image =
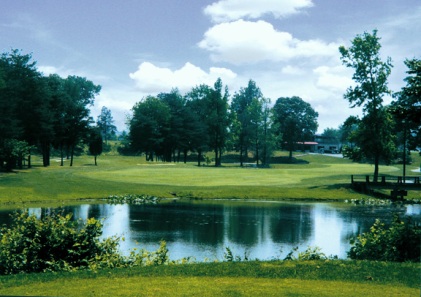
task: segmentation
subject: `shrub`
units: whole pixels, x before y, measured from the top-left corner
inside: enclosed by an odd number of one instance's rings
[[[79,222],[71,220],[72,214],[65,215],[55,213],[40,220],[33,215],[30,216],[26,211],[22,213],[16,213],[13,218],[13,222],[10,228],[3,226],[0,230],[0,274],[11,274],[21,272],[32,272],[66,270],[89,266],[94,262],[99,260],[109,262],[111,258],[116,262],[120,261],[117,251],[119,238],[112,238],[102,241],[98,240],[102,233],[102,225],[97,219],[90,219],[80,227]]]
[[[385,224],[378,219],[374,223],[369,232],[364,233],[350,240],[352,246],[348,254],[351,259],[366,260],[393,261],[400,262],[408,261],[417,262],[421,260],[420,256],[421,240],[421,229],[419,225],[412,223],[410,218],[405,222],[400,219],[398,215],[394,215],[392,222],[388,229]]]

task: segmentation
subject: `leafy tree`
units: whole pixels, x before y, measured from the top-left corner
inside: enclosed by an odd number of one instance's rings
[[[390,57],[383,61],[380,56],[380,39],[377,35],[377,30],[374,30],[372,34],[366,32],[362,35],[358,35],[353,39],[352,44],[349,48],[342,46],[339,47],[342,62],[346,67],[353,68],[355,71],[353,76],[356,86],[348,88],[343,97],[348,100],[352,107],[362,107],[364,115],[361,124],[366,126],[360,126],[360,136],[367,140],[371,140],[369,145],[364,145],[361,150],[364,155],[374,163],[374,181],[378,181],[379,167],[380,159],[386,159],[393,153],[381,147],[386,144],[386,148],[391,149],[394,147],[388,143],[391,137],[382,125],[387,123],[383,109],[383,97],[390,93],[387,82],[388,76],[390,75],[392,66]],[[380,137],[386,137],[382,140]]]
[[[325,138],[332,140],[334,142],[340,142],[341,136],[341,132],[339,129],[331,128],[325,128],[321,135],[322,136]]]
[[[221,166],[222,153],[226,145],[228,137],[228,129],[230,122],[228,107],[228,100],[229,96],[227,87],[223,90],[222,80],[218,78],[214,85],[214,87],[209,93],[205,100],[208,113],[207,119],[207,123],[209,139],[209,147],[213,149],[215,154],[215,166]]]
[[[19,50],[13,50],[9,53],[3,53],[0,58],[0,67],[2,74],[2,83],[3,87],[0,92],[0,143],[7,139],[13,139],[25,141],[31,146],[40,145],[44,158],[43,158],[45,167],[49,164],[49,145],[52,132],[52,119],[49,109],[49,99],[46,86],[42,77],[36,68],[36,62],[32,60],[32,56],[28,54],[24,55]],[[31,158],[29,153],[28,158],[28,167],[31,167]]]
[[[404,133],[407,137],[403,137],[409,140],[410,148],[414,149],[421,144],[421,69],[421,60],[415,58],[411,60],[407,59],[404,64],[408,67],[407,76],[404,80],[406,82],[406,86],[399,92],[395,94],[396,101],[392,102],[392,111],[396,118],[397,119],[398,129]]]
[[[239,92],[234,95],[231,104],[231,112],[233,115],[233,121],[232,132],[235,134],[234,139],[234,145],[240,153],[240,166],[243,166],[243,162],[247,160],[249,148],[254,147],[255,150],[256,160],[258,160],[259,145],[258,144],[262,113],[262,104],[263,96],[260,90],[254,81],[250,80],[246,88],[241,88]]]
[[[190,132],[190,139],[189,139],[192,150],[197,152],[198,159],[197,157],[198,166],[201,166],[201,162],[203,157],[203,152],[209,149],[210,142],[209,127],[208,128],[209,114],[207,108],[207,99],[212,93],[212,89],[207,85],[203,84],[193,88],[185,97],[187,101],[186,105],[189,111],[188,113],[192,118],[190,122],[191,125],[189,130]]]
[[[68,76],[64,83],[64,92],[68,97],[66,114],[64,119],[65,123],[67,138],[67,146],[70,150],[70,166],[73,166],[73,159],[76,146],[84,140],[88,134],[90,125],[93,121],[90,115],[90,109],[87,107],[93,105],[95,96],[100,92],[102,86],[95,85],[90,81],[85,78],[76,76]]]
[[[67,112],[71,102],[70,98],[64,89],[65,85],[65,80],[56,74],[52,74],[45,78],[47,82],[49,92],[50,102],[51,107],[50,111],[53,115],[53,132],[54,136],[52,142],[53,148],[60,150],[61,164],[59,165],[64,166],[64,151],[66,146],[68,142],[68,129],[69,121],[67,120],[68,116]]]
[[[96,167],[97,165],[97,156],[98,156],[102,153],[103,149],[103,145],[102,132],[100,127],[96,127],[98,128],[92,128],[91,131],[89,139],[89,150],[90,154],[94,156],[94,163]]]
[[[318,127],[317,119],[318,113],[312,108],[310,104],[302,100],[301,98],[295,96],[293,97],[282,97],[277,100],[273,108],[274,121],[277,125],[277,133],[282,135],[282,140],[285,144],[285,146],[289,152],[289,158],[292,159],[292,153],[296,148],[298,143],[304,143],[304,141],[312,139]]]
[[[114,120],[111,113],[111,110],[104,106],[101,108],[101,112],[100,114],[97,118],[97,125],[101,131],[102,137],[105,141],[105,144],[108,145],[108,140],[116,134],[117,130],[116,126],[114,124]]]
[[[145,153],[147,161],[153,161],[155,157],[162,157],[168,149],[165,146],[165,140],[170,130],[171,111],[167,104],[155,97],[149,96],[140,102],[136,103],[134,107],[132,108],[133,114],[129,121],[129,137],[132,149],[139,153]]]
[[[188,142],[189,136],[188,126],[186,119],[188,116],[186,106],[186,102],[185,98],[181,95],[177,89],[173,89],[170,93],[160,93],[157,97],[165,103],[169,107],[170,111],[170,118],[169,129],[168,134],[164,141],[164,145],[166,149],[164,157],[165,161],[171,162],[171,158],[174,162],[180,160],[180,153],[184,151],[184,156],[186,157],[189,146]],[[174,156],[178,150],[178,157]]]
[[[261,151],[260,158],[263,166],[269,165],[270,159],[278,141],[278,136],[273,132],[276,130],[272,121],[272,110],[270,106],[271,100],[267,98],[263,98],[262,102],[262,106],[261,129],[260,138],[259,142],[261,146]]]

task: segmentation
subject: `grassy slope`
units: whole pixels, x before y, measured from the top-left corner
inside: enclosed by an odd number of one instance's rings
[[[23,170],[10,174],[0,174],[0,203],[17,202],[48,202],[86,198],[102,198],[112,194],[146,194],[164,197],[171,197],[171,193],[176,193],[180,196],[187,196],[199,198],[245,198],[268,199],[342,199],[357,198],[364,196],[349,189],[350,174],[371,174],[374,168],[370,165],[353,163],[345,159],[316,155],[304,155],[299,158],[309,163],[299,164],[276,164],[267,169],[243,168],[227,164],[222,168],[206,167],[198,167],[193,163],[146,163],[142,157],[100,156],[98,161],[100,166],[92,166],[93,158],[84,156],[76,158],[73,168],[67,165],[60,167],[58,162],[53,161],[51,167],[45,168],[40,166],[40,160],[34,157],[34,168],[30,170]],[[400,167],[393,166],[382,166],[380,170],[382,174],[400,175]],[[420,192],[414,192],[412,198],[420,198]],[[408,171],[413,168],[409,166]]]
[[[96,273],[90,272],[18,275],[0,277],[0,294],[18,295],[92,296],[274,296],[419,296],[419,274],[420,264],[371,262],[359,261],[297,261],[213,263],[178,265],[110,270],[100,271]]]

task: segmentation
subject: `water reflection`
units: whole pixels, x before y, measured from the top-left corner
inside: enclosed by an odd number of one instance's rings
[[[126,239],[120,243],[121,252],[126,253],[134,247],[155,250],[159,247],[159,240],[166,240],[171,258],[176,259],[192,256],[199,261],[206,260],[223,259],[225,247],[229,247],[234,254],[243,257],[246,253],[249,258],[267,259],[284,258],[290,250],[298,245],[301,251],[310,246],[319,246],[326,255],[337,255],[342,258],[346,258],[350,238],[368,230],[376,218],[389,221],[394,213],[413,216],[417,221],[421,221],[421,205],[399,206],[355,206],[343,204],[311,203],[263,203],[259,202],[235,203],[229,201],[216,203],[164,203],[157,205],[118,205],[96,204],[64,207],[64,211],[73,213],[75,220],[85,220],[91,217],[103,220],[103,237],[120,236]],[[32,208],[28,211],[39,218],[49,215],[53,209],[49,208]],[[10,223],[7,212],[3,211],[0,215],[0,223]]]

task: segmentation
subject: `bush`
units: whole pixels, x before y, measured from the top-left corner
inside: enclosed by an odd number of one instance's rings
[[[421,229],[419,225],[412,223],[410,218],[405,222],[400,219],[398,215],[394,215],[393,220],[389,228],[387,228],[378,218],[368,232],[364,233],[355,238],[351,239],[351,244],[352,246],[348,254],[351,259],[366,260],[393,261],[400,262],[410,261],[413,262],[419,262],[421,259],[420,255],[421,241]]]
[[[102,233],[102,225],[98,220],[90,219],[82,226],[76,221],[71,220],[72,214],[64,216],[60,214],[53,214],[44,218],[39,221],[35,216],[25,213],[16,213],[13,218],[13,222],[10,228],[4,226],[0,230],[0,274],[11,274],[21,272],[33,272],[67,270],[83,267],[88,267],[94,262],[99,260],[103,261],[113,259],[118,262],[120,260],[117,251],[119,238],[112,238],[102,241],[98,240]]]

